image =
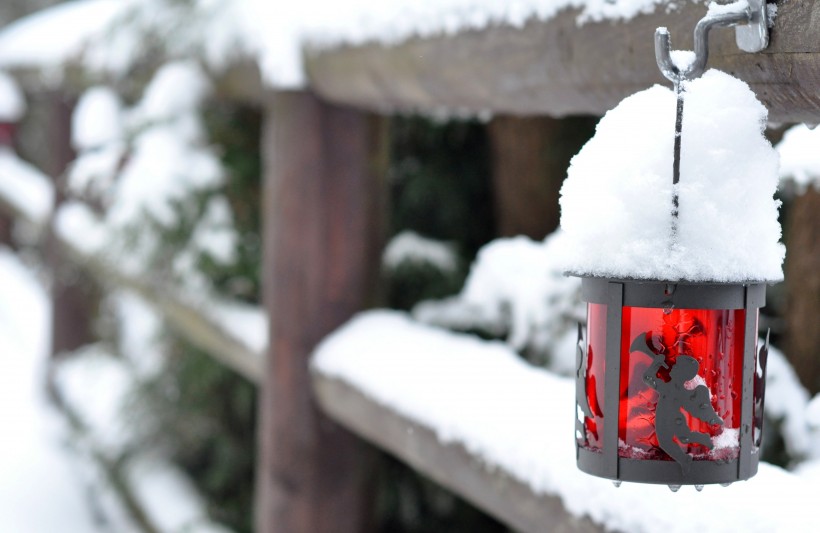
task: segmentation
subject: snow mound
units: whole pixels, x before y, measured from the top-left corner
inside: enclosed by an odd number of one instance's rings
[[[24,115],[26,108],[25,100],[21,91],[13,78],[0,70],[0,124],[5,122],[12,123],[17,122]]]
[[[523,236],[495,240],[483,247],[471,269],[463,290],[459,295],[439,301],[422,302],[413,311],[414,317],[424,323],[464,330],[477,329],[497,334],[507,333],[507,343],[515,350],[531,349],[540,354],[549,355],[551,369],[563,373],[572,373],[575,363],[576,319],[584,315],[580,298],[580,283],[578,279],[564,276],[559,265],[559,244],[564,237],[560,232],[550,236],[543,242],[535,241]],[[571,337],[568,347],[564,339]]]
[[[44,223],[52,208],[54,193],[53,187],[49,179],[33,166],[22,160],[10,149],[6,147],[0,147],[0,195],[18,211],[35,224]]]
[[[770,419],[779,421],[781,425],[780,429],[786,449],[791,457],[808,457],[820,452],[820,448],[813,452],[809,403],[810,397],[808,392],[801,384],[795,371],[781,351],[770,345],[768,355],[766,374],[766,388],[764,408],[765,413]],[[759,345],[765,342],[760,338]],[[764,440],[767,434],[764,427]]]
[[[35,66],[47,69],[55,69],[73,59],[78,59],[92,38],[102,36],[113,21],[132,2],[128,0],[82,0],[62,3],[35,13],[12,23],[0,32],[0,65],[9,68]]]
[[[424,237],[412,231],[406,230],[393,237],[385,248],[382,258],[382,264],[389,270],[394,270],[405,264],[426,264],[434,267],[443,272],[454,272],[458,266],[458,259],[451,244]]]
[[[713,69],[686,85],[682,136],[678,230],[673,233],[672,200],[673,141],[676,103],[673,91],[658,85],[626,98],[599,122],[595,135],[573,159],[561,193],[561,225],[567,235],[565,268],[572,273],[613,277],[710,282],[780,281],[785,248],[779,241],[781,229],[776,217],[779,204],[773,197],[778,181],[778,155],[763,135],[767,112],[744,82]]]
[[[780,175],[782,179],[792,179],[801,191],[805,191],[811,185],[820,191],[820,128],[810,129],[805,125],[797,125],[787,130],[777,148],[780,155]]]
[[[78,150],[87,150],[100,147],[121,138],[123,134],[123,107],[119,97],[111,88],[99,86],[89,89],[81,97],[78,102],[72,118],[72,144]]]
[[[820,476],[797,475],[763,462],[755,479],[725,488],[710,485],[702,494],[689,487],[674,494],[664,486],[628,483],[616,489],[609,481],[584,474],[576,468],[573,436],[574,418],[574,381],[529,365],[502,343],[481,341],[472,336],[439,330],[413,322],[403,313],[374,310],[358,316],[323,341],[313,355],[312,370],[352,385],[371,399],[434,431],[442,442],[460,444],[491,468],[499,468],[531,487],[534,492],[560,496],[567,510],[577,516],[587,515],[608,530],[673,533],[742,531],[746,532],[809,531],[816,529],[815,499]],[[748,502],[769,502],[773,505],[752,505]]]

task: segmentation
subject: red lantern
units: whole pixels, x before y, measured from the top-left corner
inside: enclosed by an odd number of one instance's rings
[[[613,480],[668,484],[674,491],[682,484],[725,484],[750,478],[757,472],[761,434],[767,342],[757,354],[758,312],[765,303],[765,283],[699,283],[683,280],[635,280],[582,276],[582,298],[588,304],[586,330],[580,328],[577,352],[577,415],[576,434],[578,467],[583,471]],[[692,63],[680,66],[672,62],[669,33],[662,27],[656,33],[656,59],[663,74],[674,83],[677,100],[672,178],[671,243],[677,234],[684,81],[700,76],[706,67],[708,32],[713,27],[737,25],[738,46],[747,51],[761,51],[768,43],[764,1],[754,0],[723,10],[710,11],[695,27],[695,54]]]
[[[730,483],[756,474],[761,430],[766,347],[757,355],[758,310],[765,302],[765,284],[704,284],[583,278],[582,295],[588,306],[586,332],[580,331],[578,347],[577,400],[578,421],[577,434],[578,466],[582,471],[616,480],[667,484],[674,487],[684,484]]]

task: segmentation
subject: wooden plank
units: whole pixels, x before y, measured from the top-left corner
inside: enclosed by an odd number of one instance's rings
[[[265,138],[264,271],[265,299],[270,318],[270,339],[266,377],[260,400],[260,436],[257,474],[256,529],[259,533],[359,533],[371,530],[372,451],[358,438],[320,413],[312,397],[308,367],[309,356],[320,340],[369,303],[378,275],[382,228],[383,169],[379,165],[386,144],[378,133],[382,125],[361,112],[329,105],[307,92],[274,92],[268,110]]]
[[[307,52],[306,67],[311,87],[327,100],[375,110],[438,111],[445,109],[529,115],[602,114],[628,95],[657,83],[667,83],[661,76],[654,60],[653,35],[656,26],[669,27],[675,49],[692,49],[692,30],[705,11],[704,5],[685,2],[680,10],[666,14],[665,7],[627,22],[599,22],[576,26],[577,11],[566,11],[545,22],[531,20],[522,27],[498,26],[446,36],[415,38],[392,47],[374,43]],[[779,2],[770,45],[762,54],[741,53],[734,43],[734,30],[719,29],[712,32],[709,67],[719,68],[747,81],[770,111],[772,122],[820,122],[820,13],[820,2]]]
[[[566,511],[560,498],[551,495],[534,493],[531,488],[500,470],[490,468],[458,443],[442,443],[431,428],[421,425],[370,399],[346,382],[317,373],[313,374],[313,388],[319,402],[326,413],[364,438],[394,455],[415,469],[516,530],[529,533],[601,532],[604,528],[593,523],[590,519],[573,516]]]

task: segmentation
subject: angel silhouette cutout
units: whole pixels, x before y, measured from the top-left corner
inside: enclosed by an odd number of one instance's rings
[[[648,347],[648,334],[644,333],[636,338],[632,344],[630,352],[638,351],[651,357],[653,362],[643,375],[644,382],[659,393],[655,415],[655,431],[660,448],[679,463],[685,476],[690,469],[693,458],[678,445],[675,440],[685,445],[692,443],[699,444],[710,450],[714,447],[709,434],[693,431],[689,426],[683,411],[688,412],[691,416],[713,425],[722,425],[723,421],[713,408],[711,402],[711,395],[707,386],[699,385],[692,389],[687,389],[684,385],[698,374],[699,364],[696,359],[688,355],[679,355],[671,366],[667,365],[663,354],[655,354]],[[661,367],[669,370],[669,382],[662,380],[656,375]]]

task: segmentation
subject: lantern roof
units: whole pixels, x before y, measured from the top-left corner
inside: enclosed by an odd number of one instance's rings
[[[672,184],[676,97],[672,90],[658,85],[630,96],[602,118],[594,136],[572,160],[561,194],[561,225],[566,233],[562,252],[566,271],[593,276],[702,282],[779,281],[782,277],[782,263],[785,253],[777,213],[780,203],[773,198],[778,182],[778,155],[763,135],[768,112],[744,82],[722,72],[713,70],[690,82],[685,82],[680,175],[680,184]],[[679,197],[678,218],[673,221],[673,186]]]

